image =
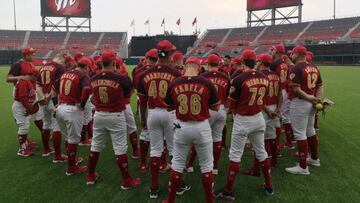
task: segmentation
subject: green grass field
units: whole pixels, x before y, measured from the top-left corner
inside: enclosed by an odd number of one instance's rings
[[[325,83],[326,97],[336,101],[336,107],[328,111],[325,118],[321,117],[319,135],[321,168],[310,167],[311,176],[297,176],[286,173],[284,168],[293,165],[297,159],[287,156],[291,151],[282,151],[283,156],[279,159],[280,165],[277,169],[273,170],[273,178],[275,195],[267,198],[262,191],[263,178],[238,176],[235,189],[237,202],[360,202],[360,196],[360,108],[356,105],[360,103],[360,90],[357,81],[360,77],[360,68],[350,67],[321,67],[322,77]],[[41,157],[41,148],[35,151],[35,156],[24,158],[16,155],[18,147],[17,138],[17,128],[14,122],[11,110],[12,100],[12,84],[5,83],[5,76],[8,71],[8,66],[0,67],[0,127],[0,202],[136,202],[140,203],[149,202],[161,202],[167,193],[168,174],[160,174],[161,194],[158,200],[148,200],[149,174],[140,174],[137,169],[137,160],[130,160],[130,169],[133,176],[142,177],[142,186],[129,191],[121,191],[120,186],[121,177],[115,162],[110,141],[106,149],[101,155],[97,170],[101,177],[96,185],[90,187],[86,185],[86,178],[85,174],[68,177],[64,174],[66,164],[52,164],[50,157],[46,158]],[[204,202],[199,168],[196,164],[195,173],[184,175],[185,179],[192,184],[193,188],[183,196],[177,198],[178,202]],[[215,178],[215,188],[223,187],[227,168],[228,154],[227,150],[222,152],[220,173]],[[40,144],[40,134],[32,124],[29,136]],[[242,162],[243,167],[251,166],[252,156],[247,149]],[[79,147],[79,154],[85,158],[84,164],[87,163],[89,147]],[[231,129],[232,124],[228,118],[228,129]]]

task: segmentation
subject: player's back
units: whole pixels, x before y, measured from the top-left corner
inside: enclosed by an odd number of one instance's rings
[[[125,108],[125,103],[121,101],[123,101],[130,96],[132,90],[131,81],[129,77],[109,71],[104,71],[98,74],[97,74],[91,78],[91,86],[93,94],[93,102],[97,111],[112,112],[122,112]]]
[[[77,104],[81,102],[82,90],[84,87],[89,86],[89,77],[86,75],[77,70],[73,70],[63,74],[60,78],[60,79],[54,86],[55,90],[58,92],[59,96],[59,103],[62,104],[69,104],[73,105]]]
[[[279,76],[273,71],[269,70],[264,70],[260,72],[262,73],[266,76],[269,81],[268,94],[267,92],[266,99],[266,105],[273,105],[278,103],[278,100],[280,88],[281,85]]]
[[[228,96],[230,85],[230,81],[226,74],[222,73],[224,72],[216,71],[208,71],[200,75],[210,80],[215,87],[217,91],[217,94],[221,102],[221,104],[223,104],[225,103]]]
[[[183,76],[178,78],[172,82],[167,95],[166,99],[166,103],[171,105],[176,108],[176,116],[178,120],[185,121],[202,121],[208,119],[210,116],[209,111],[210,105],[217,105],[219,102],[214,85],[207,79],[202,76],[195,76],[191,77]]]
[[[40,71],[40,77],[37,83],[41,85],[43,93],[50,93],[52,88],[52,87],[55,83],[61,76],[65,71],[65,67],[57,63],[52,62],[47,64],[46,64],[40,68],[39,73]]]
[[[271,70],[273,71],[279,76],[281,85],[281,89],[285,89],[286,88],[289,69],[288,65],[285,63],[283,59],[279,59],[272,63],[271,66]]]
[[[249,116],[254,115],[262,111],[265,105],[265,98],[268,88],[269,82],[265,75],[257,71],[253,70],[244,71],[244,72],[232,81],[232,86],[230,90],[230,100],[235,103],[235,113],[245,116]]]
[[[16,83],[15,87],[14,100],[19,101],[20,101],[25,98],[30,103],[34,102],[36,100],[36,96],[35,87],[33,82],[29,80],[20,80]]]
[[[148,105],[149,109],[158,108],[166,108],[167,106],[165,103],[165,98],[167,90],[171,81],[181,76],[181,73],[167,65],[158,64],[152,67],[151,67],[144,71],[140,77],[140,80],[137,89],[140,96],[142,95],[147,97]]]

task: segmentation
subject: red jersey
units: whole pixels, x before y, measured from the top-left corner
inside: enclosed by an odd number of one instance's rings
[[[269,79],[269,84],[268,93],[266,96],[266,105],[276,105],[278,104],[279,94],[281,94],[280,83],[280,79],[278,75],[274,72],[270,70],[264,70],[260,72],[267,76],[268,81]]]
[[[269,82],[266,76],[258,71],[252,70],[247,70],[232,81],[230,92],[229,100],[229,107],[236,113],[245,116],[249,116],[254,115],[262,111],[265,105],[265,97],[268,91]]]
[[[217,94],[220,100],[221,104],[223,104],[225,103],[229,93],[230,83],[230,81],[228,77],[223,73],[219,71],[208,71],[200,75],[210,80],[215,87],[217,91]]]
[[[291,71],[289,76],[290,82],[290,87],[292,88],[296,86],[299,86],[303,91],[309,95],[311,95],[315,96],[317,88],[322,85],[322,81],[321,76],[319,69],[315,66],[306,62],[301,62],[303,63],[296,64],[294,68]],[[296,97],[296,95],[293,96]]]
[[[14,100],[22,103],[25,109],[27,109],[35,102],[36,98],[36,93],[34,85],[32,81],[28,80],[20,80],[16,83],[15,88]]]
[[[287,85],[288,79],[287,81],[289,69],[287,64],[285,63],[283,59],[278,59],[278,60],[271,64],[270,69],[276,73],[279,76],[281,85],[281,89],[285,89]]]
[[[231,76],[231,80],[233,80],[234,79],[242,73],[245,71],[241,70],[236,70]]]
[[[144,66],[139,68],[138,68],[134,71],[133,72],[133,84],[135,88],[137,87],[140,80],[140,77],[142,74],[146,69],[152,67],[150,66]]]
[[[137,88],[140,99],[140,104],[144,106],[147,104],[149,109],[152,109],[157,107],[162,108],[167,108],[167,105],[165,103],[165,98],[170,82],[177,78],[181,76],[180,72],[166,65],[160,64],[156,65],[145,70],[140,77]]]
[[[200,76],[189,77],[187,76],[183,76],[176,79],[171,83],[166,96],[166,104],[175,108],[176,110],[176,116],[178,120],[185,121],[202,121],[208,119],[210,116],[209,111],[209,107],[219,105],[220,101],[217,96],[216,90],[213,84],[208,80],[204,77]]]
[[[234,69],[230,66],[225,66],[223,67],[224,73],[225,71],[229,78],[234,72]]]
[[[55,83],[61,76],[64,72],[65,74],[65,67],[57,63],[52,62],[50,63],[49,63],[40,68],[39,73],[40,71],[40,77],[37,82],[41,87],[42,85],[42,92],[46,94],[51,92],[52,87]]]
[[[9,71],[8,75],[16,76],[20,76],[25,75],[31,71],[31,70],[35,68],[34,64],[31,62],[27,62],[23,60],[20,60],[20,61],[12,65]],[[15,81],[14,86],[16,83]]]
[[[54,85],[54,90],[58,93],[59,101],[60,104],[68,104],[73,105],[81,103],[86,102],[91,92],[90,84],[90,80],[88,76],[81,73],[81,72],[77,70],[73,70],[63,74],[60,78]]]
[[[125,68],[125,71],[124,71],[120,69],[121,70],[117,69],[115,71],[116,75],[117,74],[125,76],[131,81],[132,80],[128,77],[128,73]],[[125,104],[130,104],[131,102],[131,98],[130,100],[131,94],[130,97],[124,99]]]
[[[91,85],[93,96],[93,103],[95,106],[96,111],[113,112],[122,112],[125,108],[126,101],[131,96],[132,90],[132,84],[130,78],[126,76],[109,71],[104,71],[98,74],[97,74],[91,78]]]

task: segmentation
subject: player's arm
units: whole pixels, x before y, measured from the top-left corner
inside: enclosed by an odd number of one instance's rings
[[[324,88],[321,76],[321,75],[320,73],[316,84],[316,98],[320,100],[320,101],[324,99]]]
[[[85,76],[81,78],[80,84],[82,89],[81,94],[80,107],[82,110],[85,106],[88,99],[92,92],[90,85],[90,81],[89,77]]]
[[[218,97],[216,88],[215,87],[210,81],[208,86],[209,88],[210,97],[209,100],[209,109],[213,110],[214,111],[219,111],[221,102]]]
[[[281,88],[279,88],[278,96],[277,107],[275,111],[276,115],[277,113],[279,117],[280,116],[281,108],[282,110],[283,101],[283,97]]]
[[[294,93],[301,99],[308,101],[314,104],[318,103],[320,100],[314,96],[312,95],[310,95],[303,91],[300,87],[300,86],[295,85],[293,88]]]
[[[239,85],[238,78],[231,80],[231,85],[229,93],[228,102],[228,106],[230,111],[232,111],[236,109],[237,107],[238,101],[240,98],[240,91],[238,89]]]
[[[19,63],[12,65],[9,72],[7,76],[6,77],[6,82],[10,83],[14,83],[22,79],[25,80],[29,80],[30,78],[30,77],[26,75],[27,76],[21,76],[21,66]]]
[[[175,109],[175,107],[172,97],[172,90],[174,85],[173,84],[175,83],[170,83],[170,85],[168,89],[167,88],[167,92],[165,98],[165,102],[167,106],[167,110],[170,111],[171,111]]]
[[[140,79],[138,82],[136,89],[137,89],[137,93],[139,97],[140,112],[141,124],[142,128],[144,129],[146,128],[147,118],[147,106],[148,98],[146,92],[145,87],[142,81],[142,77],[140,77]]]

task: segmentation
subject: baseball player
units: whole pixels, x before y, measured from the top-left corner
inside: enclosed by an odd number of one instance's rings
[[[150,139],[148,130],[146,125],[147,111],[147,106],[143,106],[145,107],[140,108],[140,120],[146,122],[141,122],[141,126],[142,130],[140,136],[140,153],[141,151],[139,167],[140,171],[140,172],[145,173],[147,168],[147,154],[149,149],[150,143]],[[133,82],[135,89],[138,85],[138,84],[141,74],[149,68],[155,65],[158,59],[158,53],[157,49],[150,49],[145,55],[146,65],[137,69],[133,72]]]
[[[107,133],[111,136],[113,147],[116,157],[116,162],[123,176],[123,180],[121,187],[124,191],[140,184],[140,179],[131,177],[128,169],[127,146],[127,136],[126,127],[127,123],[125,114],[126,104],[125,100],[131,97],[132,91],[132,84],[130,78],[124,75],[115,73],[116,61],[116,56],[114,52],[110,50],[104,50],[102,54],[103,70],[101,73],[97,74],[91,78],[91,86],[93,94],[93,100],[96,110],[94,117],[94,131],[89,158],[88,166],[89,170],[87,178],[87,184],[90,185],[94,184],[99,176],[95,171],[100,153],[105,147]]]
[[[210,115],[209,122],[211,127],[213,144],[213,153],[214,163],[213,174],[216,175],[218,174],[218,165],[220,158],[222,147],[222,135],[223,129],[226,123],[226,117],[227,113],[226,113],[224,105],[228,96],[230,85],[230,81],[228,77],[224,73],[219,71],[219,64],[221,59],[217,55],[211,54],[207,58],[209,63],[207,72],[200,74],[204,77],[211,81],[215,87],[220,101],[220,106],[219,111],[210,110]],[[190,168],[193,167],[193,161],[195,158],[195,152],[190,153],[189,162],[191,162],[191,165],[188,164],[187,172],[194,170]]]
[[[280,78],[282,94],[283,102],[283,106],[281,114],[282,119],[282,123],[285,131],[286,136],[286,140],[284,146],[282,147],[286,148],[293,149],[295,148],[292,143],[293,139],[293,135],[290,118],[290,105],[291,101],[288,98],[288,93],[286,89],[288,81],[288,76],[289,68],[285,61],[284,62],[283,56],[286,52],[286,50],[283,44],[279,44],[274,46],[271,48],[273,58],[273,62],[270,67],[272,71],[276,72],[276,73]],[[280,128],[277,128],[277,141],[279,141],[281,130]]]
[[[138,147],[138,137],[135,119],[131,107],[130,102],[131,104],[130,98],[125,98],[124,100],[126,107],[125,114],[127,130],[127,134],[129,135],[130,141],[133,151],[132,159],[138,159],[140,156],[140,151]],[[115,72],[119,74],[128,76],[128,73],[126,69],[126,66],[122,59],[118,57],[116,57],[116,65]]]
[[[183,61],[184,59],[183,53],[179,51],[176,51],[172,56],[172,66],[176,69],[180,71],[183,76],[185,72]]]
[[[229,78],[232,74],[233,74],[234,70],[232,66],[231,67],[231,62],[232,58],[228,55],[225,55],[224,60],[224,65],[223,69],[227,74]]]
[[[72,70],[74,68],[75,64],[74,65],[75,61],[74,59],[71,55],[67,55],[66,57],[65,55],[65,70],[68,71]]]
[[[15,85],[17,81],[22,80],[30,80],[30,76],[27,74],[36,68],[35,67],[33,63],[32,63],[35,57],[36,50],[32,48],[24,48],[22,51],[22,59],[18,62],[12,65],[8,74],[6,78],[6,81]],[[33,119],[36,126],[39,130],[41,134],[42,139],[43,137],[43,125],[42,116],[40,111],[37,111],[37,113],[31,115],[32,120]],[[34,148],[36,147],[36,143],[35,143],[28,138],[27,143],[28,147],[30,148]],[[15,87],[13,90],[13,95],[15,92]],[[39,98],[39,100],[43,100],[43,98]],[[35,87],[35,82],[34,85]]]
[[[310,51],[308,51],[306,55],[306,59],[308,63],[313,64],[314,64],[313,61],[314,57],[314,53]],[[314,126],[315,130],[319,130],[318,123],[319,115],[319,111],[316,111],[315,115]]]
[[[169,183],[168,198],[162,203],[175,203],[176,193],[181,186],[182,182],[182,174],[185,167],[186,159],[192,145],[194,145],[198,153],[202,176],[202,182],[205,193],[205,198],[206,202],[210,203],[214,202],[213,185],[214,183],[212,171],[213,167],[213,162],[211,129],[208,120],[210,117],[209,108],[215,111],[219,110],[220,101],[217,96],[216,88],[211,82],[202,76],[198,76],[200,69],[200,60],[195,57],[189,57],[186,62],[185,71],[185,75],[174,80],[167,91],[166,102],[169,106],[169,109],[176,109],[176,115],[177,121],[174,139],[174,150]]]
[[[234,79],[232,82],[230,90],[230,95],[228,99],[230,109],[234,114],[234,120],[231,144],[229,155],[230,162],[227,177],[227,181],[225,187],[215,192],[215,196],[227,200],[235,201],[234,190],[235,178],[240,170],[240,162],[247,139],[249,138],[255,152],[256,157],[260,163],[265,180],[264,187],[266,195],[272,195],[273,193],[270,169],[271,169],[271,165],[264,147],[264,143],[265,121],[261,112],[263,111],[265,104],[265,97],[268,90],[269,82],[265,75],[255,70],[256,56],[255,52],[251,50],[244,50],[242,57],[245,68],[244,73]]]
[[[50,134],[52,130],[52,136],[54,148],[55,155],[52,163],[58,163],[63,162],[67,160],[66,156],[61,154],[61,132],[57,121],[54,117],[54,111],[57,104],[57,97],[47,103],[40,103],[43,116],[44,124],[43,129],[44,127],[44,135],[48,142]],[[63,66],[65,59],[63,53],[58,53],[50,63],[46,64],[40,68],[40,76],[37,82],[36,87],[41,98],[44,98],[49,95],[55,82],[60,79],[61,75],[65,72],[65,67]]]
[[[147,127],[149,131],[150,139],[150,176],[151,180],[150,193],[150,198],[157,198],[159,190],[158,178],[159,172],[159,167],[161,162],[160,158],[163,151],[163,141],[165,136],[170,157],[173,151],[173,122],[171,118],[170,113],[166,110],[167,106],[165,103],[166,92],[169,86],[170,82],[176,78],[181,76],[180,72],[170,67],[171,55],[175,48],[168,40],[162,40],[157,45],[158,55],[159,59],[156,65],[147,69],[141,76],[137,88],[140,99],[140,106],[148,106]]]
[[[314,119],[316,110],[314,109],[313,105],[321,101],[323,94],[323,88],[321,76],[319,69],[306,61],[306,57],[307,49],[302,46],[296,46],[292,52],[291,58],[295,62],[295,66],[291,71],[289,76],[290,80],[290,87],[292,87],[294,95],[293,96],[290,108],[290,116],[295,139],[297,141],[299,154],[299,163],[294,167],[286,168],[286,171],[293,174],[309,175],[310,173],[307,164],[315,166],[320,166],[320,161],[318,157],[318,142],[315,129],[314,128]],[[311,157],[307,158],[308,146],[309,146]]]
[[[32,155],[33,151],[28,146],[28,141],[27,137],[30,126],[30,116],[38,112],[39,108],[38,103],[35,102],[36,98],[36,95],[34,83],[37,80],[39,73],[36,69],[28,70],[26,74],[27,78],[26,80],[20,79],[16,82],[14,94],[14,102],[12,106],[13,115],[18,126],[18,138],[20,146],[17,154],[20,156],[27,157]]]
[[[77,150],[81,137],[80,136],[83,124],[83,119],[84,108],[91,93],[90,80],[88,76],[90,68],[92,64],[89,58],[83,57],[79,62],[77,67],[73,70],[65,73],[60,78],[54,85],[51,94],[46,99],[48,102],[53,96],[58,94],[59,101],[59,105],[57,109],[56,118],[62,133],[65,136],[67,143],[68,169],[65,171],[68,176],[88,171],[86,166],[76,165],[76,158]]]

